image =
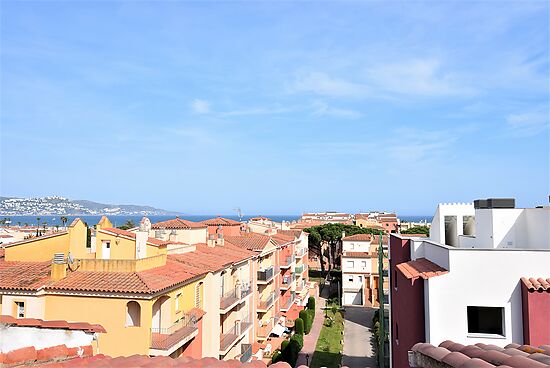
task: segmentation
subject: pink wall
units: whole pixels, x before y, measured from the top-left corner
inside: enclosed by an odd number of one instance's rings
[[[522,292],[523,333],[524,340],[524,344],[536,346],[544,345],[550,343],[550,291],[529,291],[523,282],[521,282]]]
[[[424,286],[423,279],[409,280],[395,267],[399,264],[410,260],[410,241],[391,236],[390,239],[390,270],[391,274],[390,279],[391,303],[392,339],[392,366],[395,368],[409,368],[408,359],[408,352],[416,342],[425,342],[424,315]]]

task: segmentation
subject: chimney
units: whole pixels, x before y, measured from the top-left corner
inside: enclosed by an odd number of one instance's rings
[[[219,225],[216,231],[216,245],[224,245],[223,227],[220,225]]]
[[[209,234],[208,236],[207,243],[208,247],[215,247],[216,243],[215,234]]]
[[[55,253],[54,256],[52,263],[51,270],[51,276],[52,280],[57,281],[62,279],[66,277],[66,271],[67,265],[65,261],[64,254],[62,253]]]
[[[135,259],[139,259],[146,258],[146,245],[148,238],[149,233],[146,229],[141,226],[140,226],[139,230],[134,234],[136,234],[135,241]]]
[[[342,231],[342,237],[343,239],[346,235],[345,231]]]

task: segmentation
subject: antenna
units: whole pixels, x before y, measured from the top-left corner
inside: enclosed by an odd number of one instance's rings
[[[234,209],[234,211],[238,212],[237,213],[237,215],[239,218],[240,223],[242,220],[242,212],[240,208],[239,207]]]

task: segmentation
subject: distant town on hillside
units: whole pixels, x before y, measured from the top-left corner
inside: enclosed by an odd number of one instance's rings
[[[163,215],[177,215],[180,213],[156,208],[150,206],[134,205],[104,204],[86,200],[73,200],[59,196],[45,196],[47,197],[31,198],[0,197],[0,216],[7,216],[47,215],[142,215],[146,216]]]

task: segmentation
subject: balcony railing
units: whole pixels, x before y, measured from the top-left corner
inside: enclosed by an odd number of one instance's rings
[[[259,299],[257,310],[259,312],[264,312],[268,310],[269,310],[274,303],[275,299],[275,292],[273,292],[264,300]]]
[[[281,261],[280,267],[282,268],[286,268],[290,267],[293,262],[295,261],[295,257],[294,255],[290,255],[290,256],[283,257],[283,258]]]
[[[237,294],[237,289],[231,289],[233,290],[226,291],[222,296],[220,300],[220,308],[222,311],[226,309],[239,301],[239,298]]]
[[[242,299],[251,294],[252,292],[252,286],[250,282],[248,281],[242,283],[240,291],[240,298]]]
[[[284,300],[282,304],[280,304],[280,307],[282,311],[287,311],[292,305],[294,301],[294,295],[292,295],[285,300]]]
[[[257,274],[258,281],[263,282],[267,282],[273,279],[274,273],[274,267],[272,266],[264,270],[258,271]]]
[[[290,274],[292,275],[286,275],[284,276],[282,281],[281,288],[282,289],[286,290],[287,289],[294,283],[296,278],[294,273]]]
[[[167,350],[179,342],[186,340],[188,341],[198,329],[196,325],[196,316],[189,314],[184,314],[179,320],[170,326],[165,328],[161,327],[157,328],[151,328],[151,341],[150,346],[152,349]]]
[[[307,249],[305,248],[300,248],[298,249],[297,249],[295,253],[297,258],[302,258],[305,254],[307,251]]]
[[[296,266],[295,269],[295,273],[297,274],[301,274],[304,270],[304,265],[298,265],[300,266]]]
[[[250,344],[242,344],[241,347],[241,354],[240,359],[239,357],[241,363],[244,363],[249,362],[252,356],[252,345]]]
[[[246,332],[252,325],[252,320],[251,316],[248,316],[241,321],[237,321],[233,327],[229,330],[221,334],[220,339],[220,350],[223,351],[227,350],[239,339],[240,335]]]

